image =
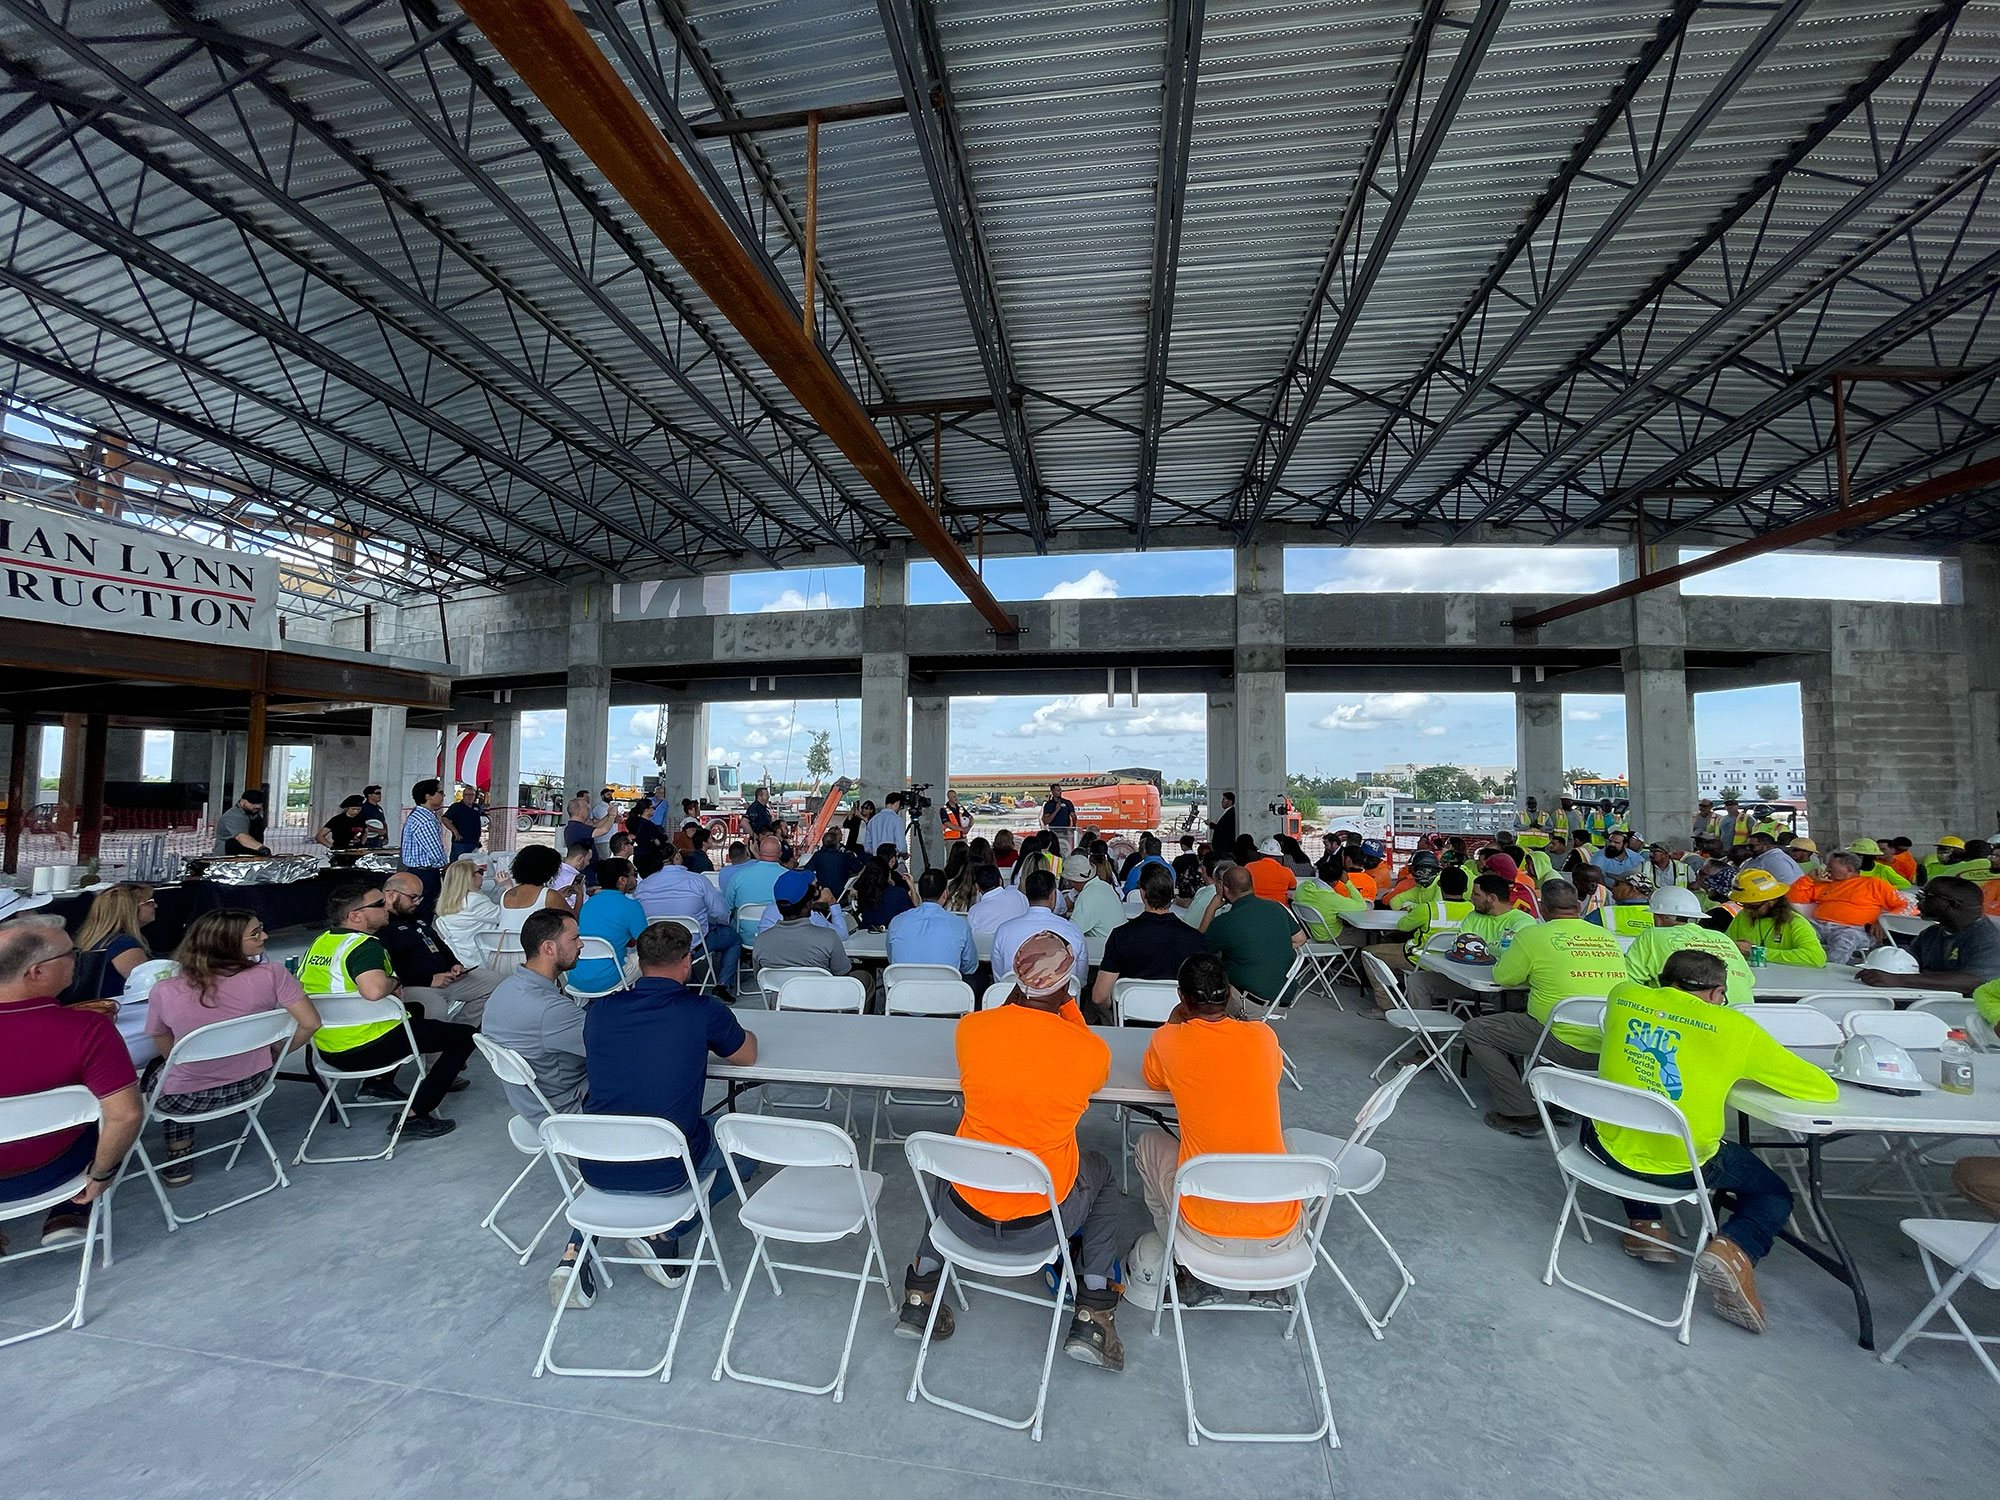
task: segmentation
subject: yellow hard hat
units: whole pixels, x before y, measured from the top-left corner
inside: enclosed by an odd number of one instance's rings
[[[1878,842],[1869,838],[1862,838],[1851,841],[1848,847],[1854,854],[1863,854],[1879,857],[1882,852]]]
[[[1805,837],[1794,837],[1789,847],[1793,850],[1802,850],[1809,853],[1818,853],[1818,846],[1812,839]]]
[[[1945,848],[1964,849],[1965,841],[1960,837],[1953,835],[1948,835],[1940,838],[1937,842],[1937,847]]]
[[[1788,892],[1788,886],[1766,871],[1755,868],[1747,868],[1739,873],[1731,897],[1737,901],[1752,903],[1768,901],[1784,897]]]

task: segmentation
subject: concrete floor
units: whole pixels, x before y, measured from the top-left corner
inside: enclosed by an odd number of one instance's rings
[[[1344,1447],[1186,1444],[1171,1327],[1154,1340],[1136,1309],[1121,1310],[1128,1369],[1114,1376],[1057,1358],[1043,1443],[903,1399],[916,1347],[894,1337],[881,1293],[865,1307],[844,1403],[709,1379],[729,1305],[712,1276],[698,1286],[671,1383],[529,1377],[548,1315],[548,1252],[524,1269],[477,1223],[517,1168],[499,1087],[475,1060],[475,1085],[447,1105],[461,1128],[446,1140],[405,1145],[392,1163],[294,1168],[292,1187],[168,1236],[144,1183],[120,1194],[116,1264],[93,1280],[87,1325],[0,1352],[0,1468],[11,1496],[385,1497],[734,1496],[929,1496],[964,1485],[979,1496],[1381,1496],[1851,1497],[1988,1494],[2000,1463],[2000,1396],[1963,1348],[1921,1346],[1895,1369],[1858,1350],[1846,1290],[1781,1246],[1761,1279],[1772,1329],[1755,1338],[1698,1308],[1692,1346],[1539,1279],[1560,1195],[1545,1145],[1485,1131],[1452,1090],[1420,1077],[1377,1140],[1392,1168],[1370,1206],[1419,1279],[1383,1343],[1373,1342],[1331,1277],[1311,1293]],[[1196,1381],[1210,1425],[1286,1424],[1305,1416],[1304,1364],[1270,1318],[1194,1319]],[[1287,1122],[1337,1132],[1349,1122],[1391,1033],[1313,997],[1287,1022],[1285,1039],[1309,1086],[1284,1098]],[[1027,1407],[1041,1332],[1029,1309],[980,1297],[931,1365],[936,1386],[986,1404]],[[734,1356],[741,1367],[829,1378],[851,1290],[794,1276],[781,1303],[754,1292]],[[657,1358],[678,1297],[631,1273],[565,1326],[573,1355],[610,1362]],[[1921,1305],[1921,1273],[1889,1206],[1846,1205],[1842,1215],[1864,1259],[1885,1339]],[[0,1269],[0,1333],[55,1316],[73,1263],[49,1257]],[[885,1151],[884,1245],[899,1275],[921,1220],[908,1169]],[[1607,1285],[1667,1301],[1670,1275],[1575,1242],[1565,1263]],[[304,1085],[286,1085],[264,1118],[288,1158],[314,1101]],[[1336,1214],[1336,1252],[1366,1290],[1385,1296],[1391,1277]],[[553,1203],[552,1187],[536,1181],[512,1205],[517,1228]],[[194,1206],[223,1196],[212,1161],[176,1198]],[[749,1240],[725,1210],[722,1248],[734,1276]],[[1085,1143],[1116,1151],[1110,1112],[1091,1113]],[[1135,1182],[1122,1225],[1128,1243],[1147,1226]],[[1966,1298],[1975,1322],[1994,1323],[1992,1299]]]

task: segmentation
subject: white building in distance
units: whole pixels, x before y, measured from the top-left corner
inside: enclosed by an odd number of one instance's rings
[[[1747,799],[1757,798],[1759,786],[1776,785],[1780,800],[1804,800],[1807,795],[1803,757],[1787,755],[1767,755],[1759,757],[1712,758],[1700,760],[1697,765],[1698,796],[1717,799],[1725,788],[1735,788]]]

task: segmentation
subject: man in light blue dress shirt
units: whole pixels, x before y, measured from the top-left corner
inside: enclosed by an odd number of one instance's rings
[[[670,845],[656,846],[640,851],[633,861],[641,878],[634,893],[650,919],[666,916],[692,917],[705,925],[705,942],[715,966],[717,985],[734,995],[743,945],[731,921],[729,905],[717,888],[705,875],[687,869],[679,863],[680,853]]]
[[[894,790],[885,797],[882,809],[869,819],[863,828],[861,838],[864,856],[871,856],[884,844],[891,844],[901,853],[907,853],[907,822],[903,814],[903,793]]]
[[[930,869],[919,878],[917,887],[920,905],[893,918],[887,929],[887,952],[890,963],[918,963],[956,967],[961,974],[973,975],[979,963],[971,927],[965,916],[945,911],[940,903],[948,884],[942,869]]]

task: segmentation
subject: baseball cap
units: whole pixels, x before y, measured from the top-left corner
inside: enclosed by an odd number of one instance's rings
[[[1025,994],[1039,997],[1053,994],[1068,988],[1072,980],[1074,957],[1068,944],[1060,934],[1046,929],[1032,935],[1016,949],[1013,960],[1013,972],[1016,983]]]
[[[1093,870],[1089,858],[1081,853],[1073,852],[1063,857],[1061,868],[1062,879],[1069,881],[1085,882],[1092,878]]]
[[[1654,890],[1648,901],[1649,910],[1656,916],[1671,916],[1694,919],[1702,917],[1702,910],[1699,900],[1691,890],[1676,885]]]
[[[773,887],[773,899],[781,905],[791,905],[803,900],[817,883],[811,872],[804,870],[790,870],[779,876]]]
[[[1965,848],[1965,840],[1955,835],[1946,835],[1937,840],[1937,847],[1961,849]]]
[[[1429,850],[1423,850],[1416,853],[1410,861],[1409,867],[1413,872],[1422,871],[1437,872],[1442,868],[1437,854]]]
[[[1764,870],[1752,868],[1747,868],[1739,872],[1731,894],[1735,900],[1749,902],[1762,902],[1784,897],[1788,890],[1788,886]]]

